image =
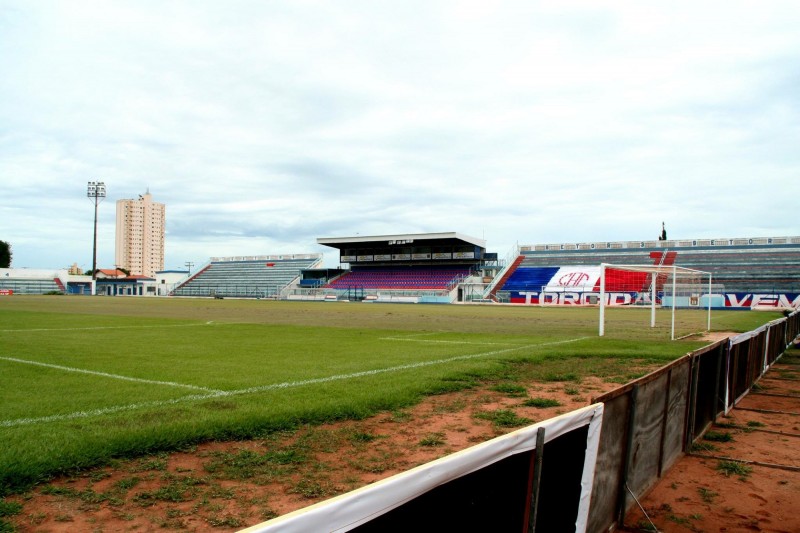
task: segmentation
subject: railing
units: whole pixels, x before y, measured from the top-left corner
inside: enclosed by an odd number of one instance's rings
[[[505,275],[513,266],[520,254],[520,248],[518,244],[515,244],[507,254],[504,261],[503,267],[493,279],[491,283],[486,287],[481,299],[485,299],[489,298],[492,292],[499,283],[504,279]]]

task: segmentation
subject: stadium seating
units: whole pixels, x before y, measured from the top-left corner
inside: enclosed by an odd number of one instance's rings
[[[44,294],[54,292],[64,292],[63,284],[57,278],[47,279],[21,278],[9,277],[0,278],[0,289],[13,291],[14,294]]]
[[[437,268],[433,267],[393,268],[381,268],[375,267],[355,269],[346,273],[329,283],[326,287],[340,290],[353,288],[366,289],[391,290],[447,290],[460,280],[470,275],[470,267],[462,267],[458,268],[448,267]]]
[[[301,270],[314,267],[321,260],[317,257],[304,257],[295,259],[269,259],[233,260],[225,259],[213,260],[204,268],[174,290],[172,295],[177,296],[251,297],[272,297],[277,295],[300,275]]]
[[[558,266],[550,267],[525,267],[519,266],[511,275],[503,285],[501,290],[506,291],[517,291],[521,292],[528,291],[540,291],[544,287],[560,268]]]
[[[522,251],[525,258],[501,290],[521,290],[513,288],[523,279],[535,276],[534,272],[515,274],[521,270],[532,268],[574,266],[596,266],[602,263],[614,264],[663,265],[673,264],[680,267],[712,272],[713,283],[722,285],[729,292],[800,293],[800,272],[796,269],[800,261],[800,247],[782,249],[745,247],[737,248],[698,248],[684,247],[672,250],[662,258],[663,251],[629,249],[609,250],[562,250],[542,252],[536,251]]]

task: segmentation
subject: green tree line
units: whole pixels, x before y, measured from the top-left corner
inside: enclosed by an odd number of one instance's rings
[[[0,240],[0,268],[10,268],[12,256],[11,246],[8,242]]]

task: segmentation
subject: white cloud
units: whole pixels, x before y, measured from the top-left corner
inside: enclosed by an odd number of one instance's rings
[[[15,266],[47,267],[86,263],[91,250],[91,204],[85,198],[85,181],[104,180],[110,193],[100,213],[100,264],[113,263],[114,201],[149,191],[167,206],[167,267],[203,262],[212,256],[319,251],[315,237],[414,231],[457,231],[485,238],[502,257],[513,243],[641,239],[657,235],[662,219],[676,238],[799,234],[792,216],[765,216],[765,205],[798,195],[800,124],[800,8],[793,2],[745,3],[565,2],[153,2],[109,1],[36,3],[0,0],[0,201],[0,238],[13,244]]]

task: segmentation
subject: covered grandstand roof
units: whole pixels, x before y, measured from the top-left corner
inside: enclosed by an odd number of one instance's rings
[[[317,243],[339,249],[355,244],[379,243],[384,245],[405,244],[439,241],[461,241],[465,243],[484,248],[486,242],[484,239],[480,239],[455,232],[441,232],[437,233],[409,234],[378,235],[374,236],[359,236],[323,238],[317,238]]]

